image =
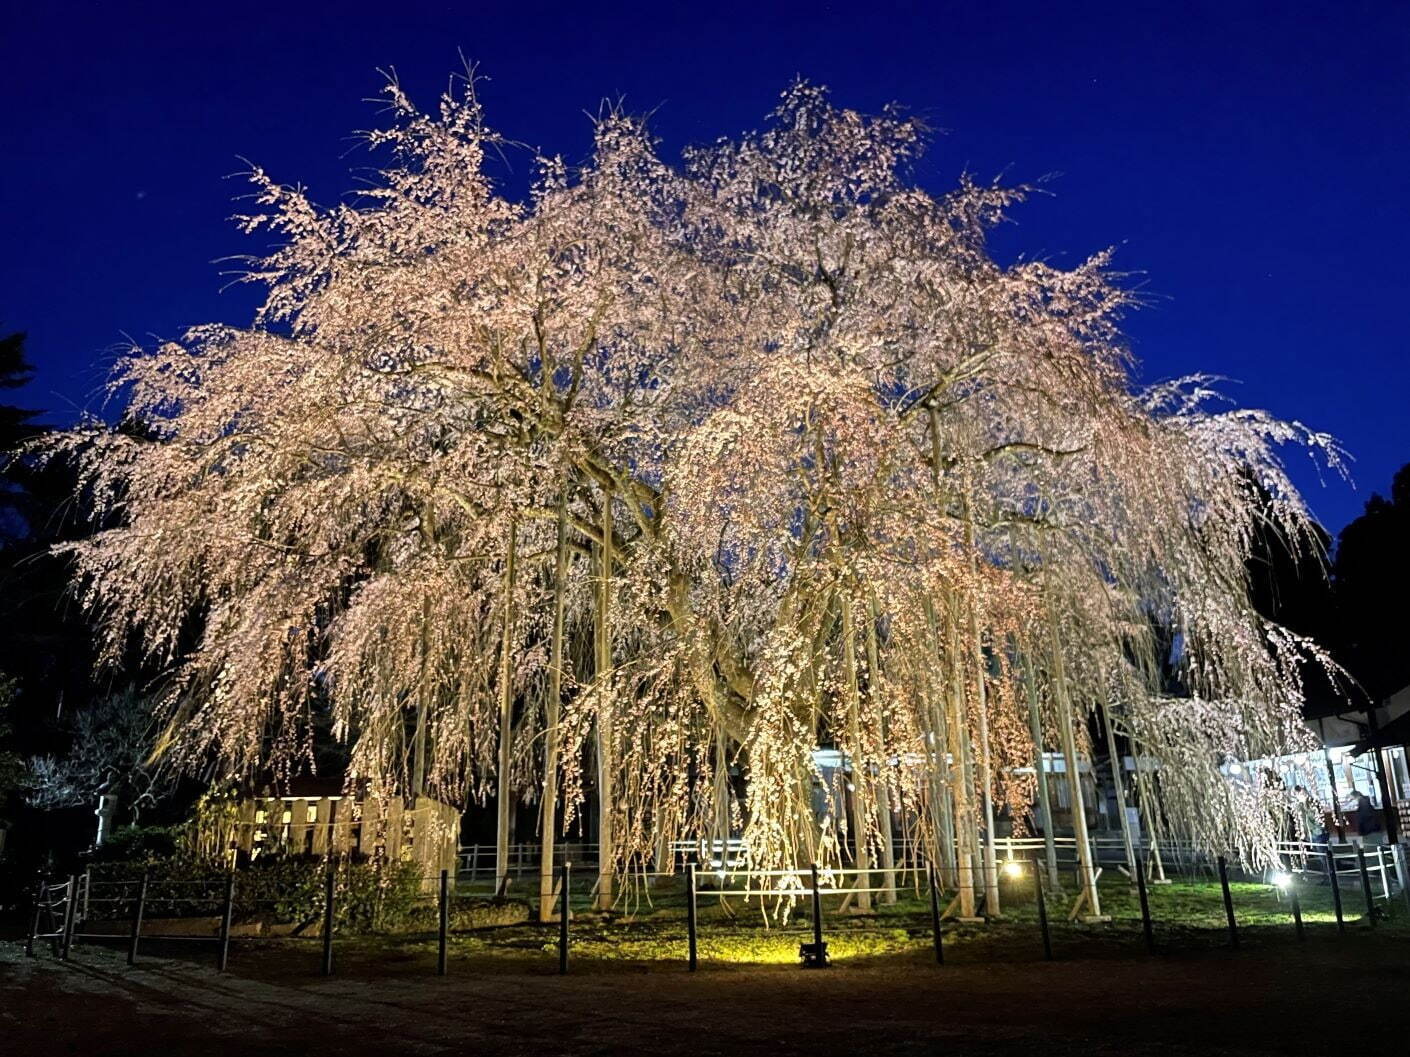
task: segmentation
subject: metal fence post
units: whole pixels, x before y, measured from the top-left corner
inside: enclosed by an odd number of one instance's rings
[[[61,960],[68,960],[71,947],[77,899],[77,875],[70,874],[66,887],[65,908],[61,933],[59,956]]]
[[[449,910],[449,871],[444,869],[440,872],[438,919],[438,949],[437,974],[443,976],[447,974],[447,953]]]
[[[932,922],[933,941],[936,963],[943,965],[944,959],[939,889],[937,883],[937,875],[935,867],[932,863],[929,867],[929,893]]]
[[[813,924],[813,943],[800,947],[800,954],[803,958],[803,967],[817,969],[829,967],[827,946],[823,939],[822,909],[818,868],[815,862],[811,868]]]
[[[225,898],[221,918],[217,970],[223,972],[227,968],[231,926],[233,913],[233,904],[235,881],[235,873],[231,871],[227,879]]]
[[[561,897],[559,931],[559,974],[564,975],[568,972],[569,944],[570,896],[571,892],[571,862],[565,861],[560,870],[560,887]]]
[[[1375,928],[1375,908],[1363,845],[1356,845],[1358,867],[1366,910],[1366,922],[1368,927]]]
[[[1224,856],[1219,856],[1217,862],[1222,890],[1225,913],[1232,947],[1237,948],[1239,944],[1237,924],[1228,877],[1226,860]]]
[[[1038,917],[1043,943],[1045,960],[1053,960],[1049,923],[1046,908],[1045,892],[1041,876],[1042,872],[1035,861],[1034,867],[1035,889]]]
[[[335,869],[331,862],[325,878],[325,891],[323,921],[323,944],[321,970],[323,976],[330,976],[333,971],[334,896],[335,888]]]
[[[696,871],[695,862],[688,862],[685,867],[686,877],[688,949],[688,968],[692,973],[697,970],[698,961]]]
[[[1152,920],[1150,911],[1144,865],[1140,863],[1135,871],[1139,902],[1142,919],[1142,926],[1146,946],[1149,953],[1154,954],[1155,949]]]
[[[129,966],[135,965],[149,882],[149,871],[144,870],[140,881],[135,905],[133,911],[133,920],[127,957],[127,962]]]

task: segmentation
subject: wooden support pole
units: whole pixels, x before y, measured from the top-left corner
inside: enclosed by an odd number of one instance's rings
[[[1097,887],[1098,872],[1090,846],[1079,772],[1073,711],[1067,688],[1065,662],[1056,611],[1050,611],[1049,620],[1052,686],[1057,707],[1059,733],[1069,785],[1074,834],[1078,856],[1078,869],[1089,920],[1095,921],[1106,920],[1101,912],[1099,893]]]
[[[1400,881],[1402,896],[1405,903],[1407,912],[1410,912],[1410,844],[1403,842],[1395,846],[1397,873]]]
[[[1333,823],[1339,842],[1345,840],[1345,828],[1343,822],[1337,790],[1337,784],[1335,771],[1326,741],[1326,736],[1323,721],[1319,718],[1318,722],[1323,748],[1324,761],[1329,783],[1329,788],[1333,819]]]
[[[1030,658],[1025,654],[1023,658],[1023,677],[1028,705],[1031,738],[1033,742],[1039,817],[1043,830],[1045,859],[1051,884],[1056,888],[1060,883],[1057,862],[1054,829],[1046,764],[1046,755],[1044,751],[1037,688]]]
[[[696,866],[694,862],[688,862],[686,866],[687,923],[688,937],[688,968],[689,972],[696,972],[698,963],[697,950],[697,929]]]
[[[31,921],[31,926],[25,943],[24,952],[27,957],[35,957],[35,942],[36,936],[39,931],[40,919],[44,908],[47,884],[45,877],[41,875],[35,887],[34,904],[34,911]]]
[[[1379,786],[1385,830],[1388,840],[1393,844],[1399,841],[1399,822],[1382,751],[1379,723],[1376,714],[1377,708],[1373,702],[1366,710],[1370,748],[1374,764],[1374,770]]]
[[[1224,905],[1231,946],[1237,949],[1239,942],[1237,924],[1228,877],[1226,860],[1224,856],[1219,856],[1217,862],[1222,891]]]
[[[144,870],[140,881],[133,911],[133,917],[126,963],[130,966],[135,965],[137,956],[149,882],[149,872]]]
[[[66,887],[65,909],[61,934],[59,956],[61,960],[68,960],[72,942],[78,890],[77,875],[70,875]]]
[[[1103,702],[1101,710],[1107,737],[1110,768],[1115,792],[1121,833],[1129,872],[1134,875],[1140,868],[1137,858],[1128,814],[1125,787],[1122,771],[1121,753],[1118,747],[1115,729],[1108,705]]]

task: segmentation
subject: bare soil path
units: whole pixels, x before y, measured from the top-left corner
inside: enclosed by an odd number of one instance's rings
[[[587,967],[565,977],[522,967],[464,967],[438,979],[420,957],[373,964],[350,958],[331,979],[312,975],[306,951],[237,950],[229,974],[216,974],[204,953],[177,958],[157,950],[130,969],[119,950],[85,944],[64,964],[47,954],[28,960],[17,943],[0,943],[0,1053],[19,1055],[335,1054],[612,1055],[768,1055],[1073,1054],[1324,1054],[1337,1051],[1404,1052],[1410,1006],[1410,945],[1403,937],[1364,935],[1309,944],[1164,956],[934,966],[914,957],[842,964],[821,973],[780,966],[712,969],[691,975],[675,967],[644,971]]]

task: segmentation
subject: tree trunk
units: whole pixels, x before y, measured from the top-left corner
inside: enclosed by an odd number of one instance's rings
[[[413,796],[420,797],[425,791],[427,745],[426,747],[429,700],[428,682],[429,674],[429,646],[431,602],[429,596],[423,600],[420,675],[416,722],[413,743],[412,779],[409,790]]]
[[[1057,705],[1059,730],[1071,794],[1074,833],[1082,878],[1082,892],[1091,918],[1099,918],[1101,914],[1099,896],[1096,885],[1095,867],[1092,858],[1079,773],[1071,703],[1068,695],[1064,661],[1055,611],[1050,613],[1051,671],[1054,695]]]
[[[1026,654],[1023,658],[1025,688],[1028,702],[1031,736],[1033,741],[1040,819],[1043,830],[1045,857],[1049,879],[1048,884],[1052,892],[1060,891],[1061,885],[1057,862],[1048,778],[1046,770],[1046,754],[1043,748],[1043,742],[1037,690],[1030,658]]]
[[[952,760],[952,792],[954,800],[960,917],[973,919],[976,915],[975,875],[975,852],[978,826],[974,808],[972,775],[968,749],[969,734],[966,714],[959,630],[953,597],[949,604],[949,645],[950,677],[947,724]]]
[[[927,680],[926,689],[930,714],[929,751],[932,761],[930,776],[930,810],[935,841],[934,862],[945,889],[959,886],[955,841],[955,821],[952,791],[953,774],[949,751],[948,725],[943,698],[931,681]],[[933,655],[938,669],[942,659],[938,626],[933,603],[928,597],[924,604]]]
[[[568,560],[566,490],[559,497],[553,589],[553,619],[545,707],[544,771],[540,821],[541,848],[539,878],[539,920],[544,923],[553,920],[554,886],[555,875],[554,852],[556,839],[562,679],[564,658],[565,588]]]
[[[993,786],[991,770],[991,752],[987,711],[986,664],[976,605],[971,601],[968,605],[968,630],[975,669],[978,729],[980,745],[979,780],[984,820],[983,869],[986,916],[997,916],[1001,914],[998,883],[998,868],[995,846],[996,841],[993,801]],[[967,470],[964,477],[963,503],[965,518],[965,540],[971,574],[977,574],[976,531],[970,492],[970,480]]]
[[[615,755],[614,751],[612,705],[609,682],[612,665],[610,635],[611,580],[613,573],[613,540],[612,493],[604,488],[602,519],[602,542],[599,552],[601,561],[595,620],[596,675],[598,687],[598,707],[595,744],[597,764],[597,786],[599,811],[597,904],[600,909],[610,909],[614,901],[614,848],[613,831]]]
[[[879,773],[876,793],[878,824],[881,845],[883,872],[883,902],[894,905],[897,901],[896,877],[894,857],[894,832],[887,772],[889,765],[886,760],[878,761]],[[876,629],[878,615],[876,603],[872,598],[867,628],[868,686],[873,708],[883,729],[883,744],[885,733],[885,711],[877,693],[877,684],[880,674],[879,652]]]
[[[512,743],[513,671],[513,633],[514,617],[513,596],[516,576],[517,526],[511,521],[505,571],[505,599],[503,615],[501,667],[500,671],[499,732],[497,790],[496,866],[495,891],[502,896],[509,885],[509,850],[512,804],[510,777]]]
[[[850,751],[852,766],[851,815],[853,854],[856,871],[857,905],[862,911],[871,910],[869,859],[867,844],[869,807],[866,792],[870,777],[866,774],[860,726],[860,697],[856,667],[854,632],[850,599],[844,591],[841,601],[842,640],[844,675],[846,686]]]
[[[998,878],[998,867],[995,846],[996,841],[991,768],[991,750],[987,717],[987,697],[984,656],[974,608],[970,605],[969,629],[974,651],[976,678],[977,711],[980,743],[979,780],[981,788],[984,825],[984,839],[982,849],[986,916],[1001,916],[1001,911]]]

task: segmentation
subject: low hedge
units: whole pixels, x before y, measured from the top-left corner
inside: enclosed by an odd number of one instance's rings
[[[228,873],[218,861],[175,857],[93,864],[93,916],[125,917],[136,894],[138,880],[146,873],[149,883],[145,913],[149,917],[208,917],[222,912]],[[416,863],[343,860],[335,865],[334,917],[338,931],[358,933],[406,930],[420,918],[421,905],[435,897],[424,890]],[[236,871],[233,910],[234,922],[293,925],[297,928],[321,925],[328,863],[318,857],[266,855]]]
[[[92,914],[96,918],[128,918],[141,876],[145,873],[149,880],[145,914],[148,918],[218,916],[222,911],[228,873],[219,862],[194,858],[173,857],[93,864]],[[342,933],[434,931],[438,928],[438,879],[423,877],[414,863],[350,859],[335,863],[334,926]],[[293,927],[295,932],[321,929],[328,864],[319,857],[264,855],[236,871],[233,911],[234,923]],[[452,895],[448,921],[452,932],[523,923],[529,919],[531,906],[524,901]]]

